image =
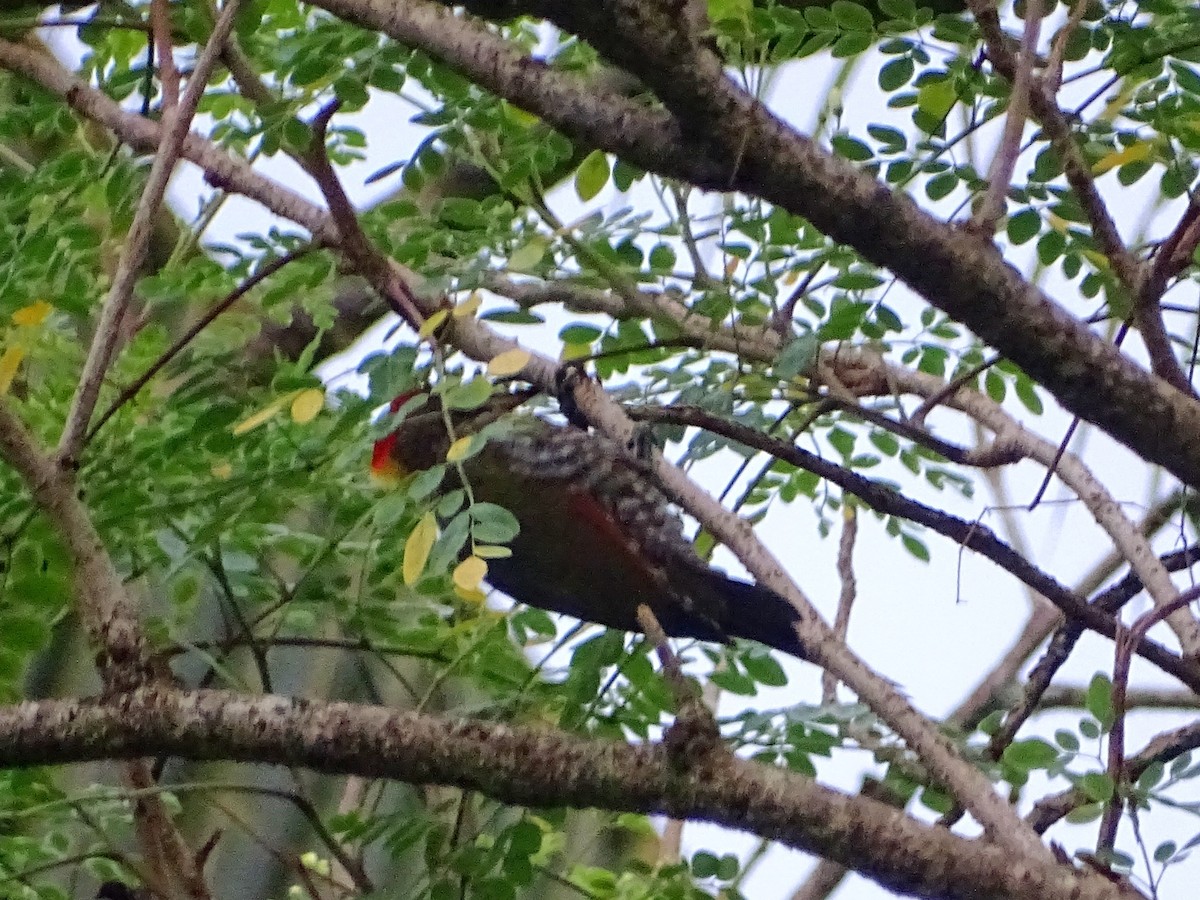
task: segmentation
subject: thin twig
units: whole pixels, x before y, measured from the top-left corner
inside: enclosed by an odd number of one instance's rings
[[[1005,209],[1005,199],[1009,189],[1018,156],[1029,107],[1029,95],[1033,85],[1033,70],[1037,55],[1037,45],[1043,13],[1042,0],[1029,0],[1025,9],[1025,25],[1020,49],[1015,61],[1016,71],[1012,82],[1005,122],[1000,141],[989,171],[987,190],[968,227],[980,236],[990,240]]]
[[[892,489],[784,441],[772,438],[755,429],[721,418],[696,406],[630,408],[626,411],[634,419],[700,427],[776,457],[828,480],[857,497],[873,509],[921,524],[986,557],[1044,596],[1068,617],[1085,623],[1085,627],[1111,638],[1115,638],[1117,626],[1112,617],[1090,607],[1081,597],[1037,567],[984,526],[924,505]],[[1139,644],[1139,654],[1193,689],[1200,690],[1200,664],[1172,653],[1153,641],[1144,638]]]
[[[651,608],[646,604],[640,603],[635,611],[638,624],[654,647],[664,674],[674,696],[677,709],[676,721],[665,732],[663,744],[685,764],[691,765],[710,758],[716,752],[725,750],[715,718],[694,685],[684,674],[678,658],[671,649],[665,632]]]
[[[1043,77],[1043,81],[1049,93],[1056,94],[1061,86],[1065,52],[1071,38],[1081,23],[1089,5],[1089,0],[1076,0],[1072,8],[1067,21],[1054,36]]]
[[[988,753],[996,760],[1015,737],[1020,728],[1037,709],[1045,705],[1044,696],[1049,690],[1053,679],[1067,659],[1085,630],[1077,620],[1067,618],[1054,633],[1044,654],[1030,672],[1019,700],[1011,706],[1001,726],[990,739]],[[1115,616],[1127,602],[1143,590],[1143,585],[1136,573],[1131,572],[1092,600],[1089,605]],[[1191,567],[1200,557],[1200,544],[1161,557],[1164,567],[1173,572]]]
[[[999,354],[992,354],[975,366],[971,367],[947,382],[944,388],[924,399],[908,418],[909,422],[923,429],[925,419],[931,411],[951,397],[960,389],[969,385],[980,375],[1001,361],[1003,357]]]
[[[120,392],[111,404],[92,426],[80,446],[85,447],[120,408],[134,398],[162,369],[194,340],[200,333],[250,291],[290,263],[317,249],[317,245],[309,243],[263,265],[251,276],[212,307],[189,328],[141,375]]]
[[[117,264],[110,290],[98,317],[95,333],[58,447],[58,463],[71,467],[79,451],[98,398],[103,380],[112,362],[121,339],[121,330],[131,299],[135,282],[144,260],[154,221],[195,113],[224,42],[232,28],[240,0],[228,0],[200,57],[178,106],[165,114],[162,136]]]
[[[1175,610],[1183,608],[1200,597],[1200,585],[1195,585],[1181,593],[1170,603],[1150,610],[1139,618],[1128,630],[1120,635],[1116,643],[1111,699],[1113,720],[1108,738],[1107,773],[1113,786],[1113,793],[1107,804],[1099,826],[1096,851],[1102,858],[1113,850],[1121,813],[1126,800],[1124,747],[1125,723],[1127,707],[1126,696],[1134,646],[1152,627],[1165,619]]]
[[[420,303],[405,282],[394,273],[388,262],[372,244],[363,231],[353,207],[329,161],[325,146],[325,136],[328,125],[341,103],[334,101],[321,109],[311,122],[313,134],[311,147],[304,160],[306,168],[321,190],[329,207],[330,216],[340,237],[339,249],[373,286],[385,285],[381,297],[398,316],[415,330],[419,330],[425,319]]]
[[[176,109],[179,103],[180,76],[174,60],[169,0],[151,0],[149,18],[154,43],[157,51],[162,98],[161,108],[164,119]]]
[[[857,522],[856,507],[848,503],[843,506],[843,528],[840,540],[836,566],[841,585],[838,606],[833,626],[834,632],[840,640],[845,641],[847,637],[851,612],[856,596],[856,579],[853,567],[853,553],[857,532]],[[837,682],[832,673],[826,672],[822,674],[822,705],[833,705],[836,701]]]

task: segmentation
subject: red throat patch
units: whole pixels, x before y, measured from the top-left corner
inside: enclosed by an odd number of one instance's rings
[[[383,479],[396,480],[403,477],[406,473],[393,456],[397,441],[397,434],[393,432],[375,442],[370,466],[372,474]],[[395,413],[409,400],[422,392],[417,390],[412,390],[400,394],[391,401],[389,409],[389,415]]]

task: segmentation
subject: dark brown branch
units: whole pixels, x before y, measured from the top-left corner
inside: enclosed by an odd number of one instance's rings
[[[917,502],[885,486],[793,445],[695,407],[633,407],[627,411],[633,419],[699,427],[743,444],[818,475],[857,497],[876,511],[913,521],[981,554],[1044,596],[1064,613],[1067,618],[1110,638],[1116,638],[1117,624],[1111,615],[1092,607],[1082,598],[1031,563],[984,525],[968,521]],[[1138,653],[1194,690],[1200,690],[1200,664],[1173,654],[1156,642],[1143,637],[1138,643]]]
[[[996,759],[1014,738],[1021,726],[1042,703],[1042,695],[1048,691],[1053,679],[1082,635],[1084,628],[1078,620],[1068,618],[1055,632],[1045,653],[1030,673],[1019,700],[1008,712],[1001,727],[993,736],[989,746],[989,754]],[[1104,591],[1089,604],[1109,615],[1114,615],[1131,599],[1143,590],[1143,584],[1136,574],[1130,573],[1119,582]],[[1193,546],[1161,557],[1164,567],[1173,572],[1189,568],[1200,559],[1200,547]]]
[[[1075,139],[1069,120],[1058,106],[1046,83],[1036,79],[1031,83],[1028,98],[1032,109],[1063,163],[1065,175],[1091,224],[1093,237],[1109,262],[1115,275],[1133,302],[1133,315],[1148,353],[1154,373],[1188,396],[1193,394],[1190,383],[1174,355],[1158,303],[1160,296],[1143,288],[1150,275],[1127,249],[1097,187],[1091,171]],[[994,6],[985,0],[968,0],[968,6],[978,21],[992,62],[996,69],[1015,85],[1022,79],[1020,61],[1010,51]]]
[[[482,86],[535,113],[577,141],[619,154],[635,165],[709,189],[745,191],[804,217],[832,238],[856,248],[867,259],[887,267],[930,302],[970,328],[1049,389],[1066,406],[1189,483],[1200,484],[1200,406],[1114,350],[1006,264],[996,249],[938,220],[850,164],[833,157],[774,117],[755,99],[737,89],[726,77],[720,59],[701,43],[693,44],[661,4],[542,2],[538,10],[596,45],[602,52],[653,87],[674,115],[593,90],[582,81],[531,59],[478,24],[456,18],[446,8],[418,0],[399,5],[353,0],[321,0],[320,7],[427,51]],[[648,8],[663,15],[639,19]]]
[[[1103,878],[1037,858],[1022,858],[1017,866],[1011,850],[922,824],[877,801],[841,794],[795,774],[722,755],[712,763],[720,769],[681,772],[671,753],[660,744],[626,745],[519,726],[455,720],[346,703],[324,703],[274,696],[247,698],[221,691],[182,692],[143,688],[107,701],[45,701],[0,709],[0,766],[48,765],[164,753],[191,760],[223,760],[303,766],[328,774],[350,774],[460,787],[515,805],[595,807],[701,820],[756,833],[845,864],[897,892],[914,896],[972,900],[982,895],[1013,900],[1035,896],[1051,900],[1115,900],[1129,896]]]
[[[1200,597],[1200,585],[1185,590],[1169,604],[1151,609],[1137,619],[1129,629],[1121,631],[1116,642],[1116,653],[1113,672],[1112,694],[1113,722],[1108,736],[1107,757],[1107,773],[1115,788],[1101,819],[1097,840],[1097,854],[1103,854],[1114,849],[1117,830],[1127,797],[1121,787],[1127,774],[1125,753],[1126,697],[1134,646],[1149,630],[1162,621],[1174,610],[1183,608]]]

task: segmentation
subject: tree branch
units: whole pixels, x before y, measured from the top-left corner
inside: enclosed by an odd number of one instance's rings
[[[1131,896],[1097,874],[1066,868],[1040,853],[1019,854],[986,841],[966,839],[918,822],[877,801],[843,795],[796,774],[718,754],[682,773],[670,750],[660,744],[626,745],[519,726],[455,720],[346,703],[326,703],[275,696],[248,698],[221,691],[181,692],[147,687],[104,701],[51,700],[0,708],[0,766],[33,766],[164,753],[191,760],[226,760],[304,766],[324,773],[400,779],[415,784],[453,785],[517,805],[595,807],[701,820],[756,833],[851,866],[898,893],[929,898],[1025,898],[1034,895],[1051,900],[1114,900]]]

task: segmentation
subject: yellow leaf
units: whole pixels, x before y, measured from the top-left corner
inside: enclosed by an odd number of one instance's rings
[[[456,439],[451,445],[447,452],[446,457],[447,462],[454,463],[459,462],[466,458],[475,436],[471,435],[467,435]]]
[[[449,317],[449,311],[443,308],[437,310],[424,321],[418,332],[418,337],[425,338],[431,337]]]
[[[241,435],[263,424],[275,416],[289,400],[291,396],[286,396],[275,401],[233,426],[232,431],[233,435]]]
[[[724,273],[726,277],[730,277],[735,273],[741,262],[737,257],[729,257],[726,261],[724,268]]]
[[[1065,235],[1068,231],[1069,225],[1068,221],[1052,212],[1048,212],[1046,216],[1048,224],[1058,232]]]
[[[291,403],[291,416],[294,422],[301,424],[305,424],[313,420],[324,407],[325,394],[323,390],[316,388],[310,388],[300,392]]]
[[[502,352],[490,360],[487,366],[488,373],[494,377],[500,378],[512,376],[524,369],[531,359],[531,353],[518,347]]]
[[[548,247],[548,242],[543,238],[536,236],[511,253],[508,260],[508,269],[515,271],[529,271],[540,262]]]
[[[1093,263],[1096,267],[1102,271],[1109,271],[1111,264],[1107,257],[1098,251],[1087,249],[1081,251],[1083,256]]]
[[[17,345],[8,348],[0,358],[0,396],[7,394],[14,378],[25,355],[25,350]]]
[[[1099,176],[1119,166],[1147,159],[1151,154],[1153,146],[1149,141],[1138,141],[1118,151],[1109,152],[1090,167],[1093,175]]]
[[[918,89],[918,109],[935,122],[939,122],[946,117],[957,101],[956,91],[953,82],[947,79],[939,81],[928,81]]]
[[[476,555],[472,555],[461,562],[455,569],[452,575],[452,580],[456,588],[460,589],[465,592],[478,591],[481,584],[487,573],[487,564],[485,560]]]
[[[402,568],[402,576],[405,586],[411,586],[418,581],[424,570],[437,536],[437,524],[432,512],[426,512],[410,534],[405,544]]]
[[[1131,98],[1137,86],[1136,82],[1128,81],[1118,93],[1111,98],[1098,117],[1100,121],[1110,122],[1117,117]]]
[[[560,359],[565,360],[570,360],[586,358],[591,355],[591,344],[574,344],[568,343],[563,346]]]
[[[476,589],[470,590],[464,589],[456,585],[453,590],[457,596],[464,601],[480,607],[486,600],[486,595],[482,590]]]
[[[512,551],[510,547],[497,545],[481,545],[475,545],[474,554],[482,559],[503,558],[511,557]]]
[[[227,461],[222,461],[211,466],[211,474],[215,477],[221,480],[225,480],[231,477],[233,473],[233,466]]]
[[[452,315],[456,318],[464,318],[473,317],[479,308],[482,302],[482,296],[479,291],[473,291],[466,300],[453,308]]]
[[[20,326],[34,326],[43,323],[54,308],[45,300],[41,300],[17,310],[12,314],[13,323]]]

